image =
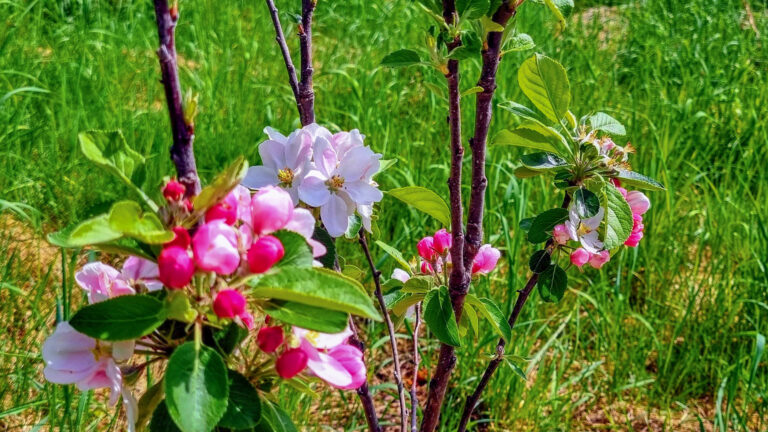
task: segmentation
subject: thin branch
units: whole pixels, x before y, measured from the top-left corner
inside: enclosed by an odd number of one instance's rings
[[[370,432],[382,432],[382,430],[378,423],[378,419],[372,397],[371,396],[367,380],[366,382],[357,389],[356,392],[363,406],[364,412]],[[365,345],[359,337],[357,328],[351,316],[349,317],[349,326],[353,333],[353,334],[349,339],[349,343],[358,349],[364,354],[365,352]],[[365,358],[363,358],[363,362],[365,363]]]
[[[311,29],[313,14],[317,0],[302,0],[302,17],[298,32],[300,43],[301,67],[301,80],[298,85],[299,90],[298,97],[302,125],[307,125],[315,122],[313,80],[312,49],[312,34]]]
[[[170,150],[170,156],[176,168],[178,180],[186,187],[186,196],[191,197],[197,195],[201,189],[193,151],[194,127],[192,120],[185,117],[177,63],[177,57],[174,38],[176,25],[178,18],[178,11],[175,5],[169,9],[168,0],[154,0],[154,5],[160,46],[157,52],[161,68],[162,80],[164,87],[169,113],[173,139],[173,144]]]
[[[266,0],[267,6],[268,6],[276,34],[275,40],[280,48],[287,71],[289,80],[289,83],[295,98],[300,117],[302,108],[299,102],[299,86],[296,72],[279,18],[278,11],[273,0]]]
[[[502,361],[504,354],[506,342],[503,338],[500,338],[497,344],[495,357],[490,362],[472,395],[467,400],[462,415],[459,427],[457,432],[464,432],[472,413],[475,408],[480,397],[485,388],[488,384],[490,379]],[[513,328],[520,314],[522,309],[538,280],[539,274],[533,273],[523,289],[519,291],[517,299],[512,311],[508,319],[509,326]],[[547,242],[545,248],[546,252],[551,255],[554,249],[554,242],[551,237]],[[566,192],[561,208],[567,208],[571,199],[570,195]]]
[[[415,322],[412,339],[413,343],[413,379],[410,390],[411,400],[411,432],[418,432],[418,410],[419,404],[417,394],[418,373],[420,364],[419,343],[419,335],[421,320],[421,301],[415,305]]]
[[[402,430],[405,431],[408,423],[407,421],[408,415],[406,405],[404,388],[402,378],[401,368],[394,327],[386,307],[386,303],[381,288],[380,277],[381,273],[375,266],[366,239],[365,232],[362,227],[359,232],[359,242],[368,262],[375,286],[375,295],[377,299],[388,330],[390,344],[392,351],[394,370],[393,374],[398,390],[400,409]]]

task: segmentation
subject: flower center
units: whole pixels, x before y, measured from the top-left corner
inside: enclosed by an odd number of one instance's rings
[[[304,336],[304,338],[314,346],[318,345],[317,344],[317,338],[319,337],[319,333],[315,331],[308,331]]]
[[[340,188],[344,185],[345,180],[344,178],[339,176],[340,175],[334,175],[329,179],[327,183],[330,188],[334,190],[336,190]]]
[[[97,341],[96,345],[92,351],[93,355],[97,361],[104,357],[111,357],[112,352],[111,351],[111,346],[104,344],[102,344]]]
[[[277,175],[279,182],[288,186],[291,186],[294,178],[294,173],[291,169],[286,167],[286,168],[279,170],[278,171]]]
[[[592,228],[582,223],[580,223],[578,228],[577,233],[579,236],[583,236],[592,232]]]

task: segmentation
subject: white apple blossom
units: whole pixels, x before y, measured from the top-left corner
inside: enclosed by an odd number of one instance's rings
[[[603,248],[603,242],[599,240],[599,234],[598,230],[604,215],[604,208],[600,207],[596,215],[589,218],[580,218],[576,210],[575,206],[571,206],[569,213],[569,220],[564,223],[572,240],[580,242],[584,249],[593,254],[600,252]]]

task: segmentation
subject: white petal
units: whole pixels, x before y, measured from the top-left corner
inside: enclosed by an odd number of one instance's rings
[[[286,167],[290,168],[295,171],[303,169],[312,157],[312,138],[310,134],[305,132],[294,135],[288,140],[285,149],[285,155]]]
[[[265,166],[250,166],[246,175],[241,184],[247,188],[256,189],[271,185],[277,185],[279,181],[275,170]]]
[[[287,139],[284,135],[275,129],[271,127],[267,126],[263,130],[270,140],[272,140],[280,142],[285,142]]]
[[[364,204],[381,201],[383,194],[379,189],[363,181],[356,181],[352,182],[346,182],[344,186],[345,191],[349,194],[351,198],[355,203]]]
[[[286,167],[285,151],[285,145],[280,142],[272,140],[263,141],[259,146],[259,153],[261,157],[263,165],[276,170],[282,169]]]
[[[345,154],[344,159],[339,162],[338,173],[347,181],[354,181],[362,179],[366,172],[374,162],[378,162],[373,151],[366,147],[357,147],[350,150]]]
[[[327,185],[325,183],[328,178],[318,171],[310,171],[304,179],[299,187],[298,192],[299,198],[310,206],[319,207],[327,203],[330,197],[330,192]]]
[[[599,206],[599,209],[595,216],[582,220],[582,223],[592,229],[598,229],[603,218],[604,214],[604,208]]]
[[[304,238],[309,239],[311,238],[314,231],[316,220],[309,210],[302,208],[298,208],[294,210],[292,218],[284,228],[285,229],[301,234]]]
[[[348,210],[347,203],[337,194],[332,194],[326,204],[321,207],[321,219],[329,234],[333,237],[340,237],[345,233],[348,227]]]
[[[339,162],[335,151],[327,139],[320,137],[315,140],[313,154],[314,162],[316,167],[326,178],[330,178],[334,173]]]
[[[129,360],[133,355],[135,344],[135,340],[130,340],[126,341],[120,341],[112,343],[112,356],[115,360],[119,362]]]
[[[599,239],[599,235],[598,231],[593,231],[582,236],[581,235],[580,241],[583,248],[589,252],[594,254],[600,252],[603,248],[603,243]]]

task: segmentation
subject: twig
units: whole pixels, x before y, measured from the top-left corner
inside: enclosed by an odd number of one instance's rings
[[[463,274],[452,272],[449,290],[456,320],[460,319],[469,285],[469,277],[466,273],[466,269],[471,267],[476,254],[480,247],[483,236],[482,228],[486,183],[485,168],[487,136],[492,114],[492,99],[496,86],[496,74],[498,66],[503,32],[489,32],[482,56],[481,76],[477,84],[484,89],[477,96],[474,135],[470,142],[472,153],[472,179],[465,238],[463,244],[463,256],[454,257],[452,249],[452,261],[456,271],[456,263],[463,263]],[[423,420],[421,427],[421,432],[433,432],[437,426],[448,383],[456,362],[455,348],[446,344],[441,344],[440,352],[431,382]],[[504,0],[492,17],[493,21],[504,27],[512,16],[516,13],[517,1]],[[454,0],[443,0],[443,15],[448,25],[452,24],[456,13]],[[454,208],[457,204],[453,195],[451,199],[452,221],[452,230],[454,234],[458,231],[454,225]],[[451,74],[449,61],[449,92],[451,112],[455,97],[451,95]],[[452,126],[452,141],[455,139]],[[454,171],[452,159],[452,176]],[[459,102],[457,97],[455,103]],[[458,80],[458,70],[456,74]]]
[[[359,232],[359,242],[367,260],[373,277],[375,288],[375,295],[377,299],[388,330],[394,365],[394,378],[397,385],[399,398],[402,430],[405,431],[408,423],[407,419],[408,415],[406,405],[404,388],[402,378],[401,368],[394,327],[386,307],[386,303],[381,288],[380,278],[381,272],[375,267],[367,242],[364,230],[361,228]]]
[[[178,179],[186,188],[185,196],[190,197],[197,195],[200,191],[200,181],[197,173],[193,149],[194,133],[194,124],[185,117],[177,63],[177,57],[174,38],[176,24],[178,19],[178,11],[175,5],[169,9],[168,0],[154,0],[154,5],[160,46],[157,52],[161,68],[162,78],[169,112],[173,138],[170,154],[176,168]]]
[[[288,73],[289,83],[295,98],[300,117],[302,108],[299,102],[299,86],[295,68],[293,64],[289,49],[287,45],[284,33],[280,21],[277,8],[276,7],[273,0],[265,0],[269,9],[273,24],[275,28],[276,36],[275,40],[280,48],[285,64]]]
[[[413,341],[413,379],[410,390],[411,400],[411,432],[418,432],[418,410],[419,404],[417,394],[417,390],[418,374],[420,362],[419,345],[418,341],[421,321],[421,301],[415,305],[415,322],[412,339]]]
[[[488,384],[490,379],[500,364],[503,359],[506,342],[503,338],[500,338],[496,347],[496,354],[487,367],[482,377],[471,396],[467,400],[462,415],[459,427],[457,432],[464,432],[473,411],[483,391]],[[517,299],[512,311],[508,319],[509,326],[513,328],[517,320],[524,305],[538,280],[539,274],[534,272],[531,276],[523,289],[519,291]],[[550,256],[554,248],[554,241],[550,238],[546,244],[545,250]],[[570,195],[566,192],[561,208],[567,208],[571,199]]]
[[[302,125],[307,125],[315,122],[314,106],[313,75],[312,54],[312,36],[311,29],[313,13],[317,0],[302,0],[302,17],[299,32],[301,63],[301,80],[298,85],[299,90],[298,97],[298,103],[300,107],[300,115]]]
[[[378,419],[368,385],[367,379],[366,382],[357,389],[356,392],[363,406],[364,412],[370,432],[382,432],[381,428],[378,423]],[[351,316],[349,318],[349,326],[353,333],[353,334],[349,339],[349,343],[357,348],[364,354],[365,352],[365,345],[359,337],[357,328]],[[364,357],[362,362],[365,362]]]

